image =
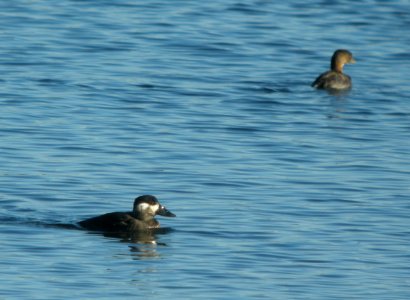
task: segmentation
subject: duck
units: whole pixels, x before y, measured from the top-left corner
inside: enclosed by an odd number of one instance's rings
[[[343,49],[337,49],[333,54],[331,61],[331,66],[329,70],[319,75],[311,85],[313,87],[318,89],[333,90],[339,91],[340,90],[347,90],[351,89],[352,85],[352,81],[350,76],[343,73],[343,68],[345,64],[354,64],[356,61],[350,51]]]
[[[157,198],[151,195],[143,195],[135,198],[133,206],[133,211],[129,212],[113,212],[86,219],[77,223],[82,228],[89,230],[93,230],[107,232],[123,232],[128,233],[150,231],[159,228],[160,224],[154,217],[157,215],[168,217],[176,217],[176,215],[160,204]]]

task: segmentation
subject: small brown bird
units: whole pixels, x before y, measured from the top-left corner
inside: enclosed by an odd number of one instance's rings
[[[350,89],[352,85],[350,76],[346,74],[343,74],[343,65],[350,63],[352,64],[356,62],[351,52],[343,49],[340,49],[335,51],[331,59],[331,68],[329,71],[325,72],[318,76],[311,86],[319,89],[336,90],[343,90]]]

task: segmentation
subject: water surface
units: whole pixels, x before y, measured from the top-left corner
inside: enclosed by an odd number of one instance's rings
[[[410,9],[408,1],[310,1],[204,1],[27,1],[19,0],[0,4],[1,50],[0,183],[0,252],[0,298],[9,299],[147,299],[409,299],[409,210],[410,88],[408,84]],[[50,225],[72,223],[104,212],[130,210],[135,196],[154,193],[178,218],[159,220],[173,231],[155,236],[155,245]],[[350,49],[358,63],[344,67],[355,85],[349,93],[337,96],[311,89],[310,82],[328,68],[330,56],[338,48]]]

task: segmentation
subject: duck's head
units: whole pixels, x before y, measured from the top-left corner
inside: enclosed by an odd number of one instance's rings
[[[156,215],[159,215],[169,217],[175,217],[176,215],[169,211],[164,206],[160,204],[155,196],[149,195],[144,195],[136,198],[134,202],[133,212],[137,217],[139,219],[145,221],[151,219]]]
[[[340,49],[335,51],[331,59],[331,70],[341,73],[344,65],[349,63],[352,64],[356,62],[351,52],[347,50],[343,49]]]

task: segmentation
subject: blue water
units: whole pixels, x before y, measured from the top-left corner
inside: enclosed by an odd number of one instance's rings
[[[195,1],[31,1],[17,0],[0,2],[0,105],[0,299],[410,299],[410,161],[410,87],[409,83],[410,7],[409,1],[259,1],[255,0]],[[51,224],[73,224],[82,219],[107,212],[129,210],[136,195],[155,194],[178,218],[158,218],[162,225],[174,229],[168,233],[155,236],[156,245],[60,227]],[[350,92],[339,96],[311,89],[310,83],[329,66],[330,55],[338,48],[350,49],[358,63],[344,67],[355,84]]]

